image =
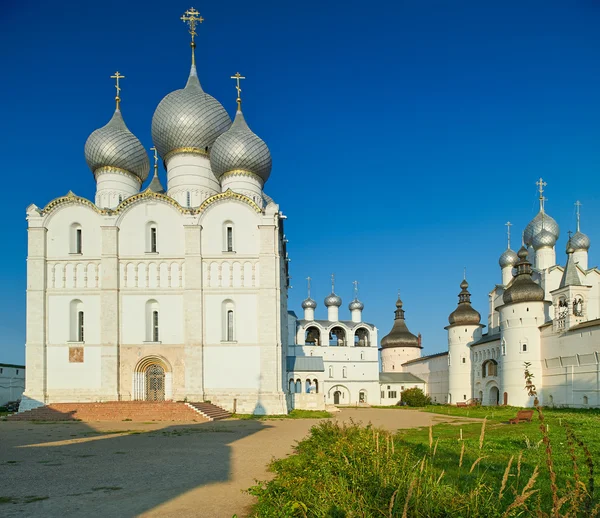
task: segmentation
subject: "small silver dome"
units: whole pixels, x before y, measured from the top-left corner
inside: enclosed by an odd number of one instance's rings
[[[500,255],[499,261],[500,268],[504,268],[510,266],[514,266],[518,261],[518,257],[516,253],[512,249],[508,248]]]
[[[334,293],[332,292],[331,294],[324,299],[324,304],[326,307],[335,306],[340,307],[342,304],[342,299]]]
[[[361,312],[364,308],[364,304],[360,301],[358,299],[354,299],[349,305],[348,307],[350,311],[355,310],[361,310]]]
[[[542,248],[551,248],[555,246],[557,238],[553,233],[546,229],[544,224],[544,228],[534,235],[532,239],[531,244],[536,251]]]
[[[540,211],[530,223],[526,227],[523,234],[523,238],[525,245],[532,246],[534,236],[538,234],[543,228],[554,236],[554,241],[556,242],[560,235],[559,227],[556,221],[549,215]]]
[[[210,149],[219,135],[228,129],[231,124],[231,119],[221,104],[214,98],[204,92],[198,79],[195,66],[192,66],[189,78],[185,88],[177,90],[164,97],[157,107],[152,120],[152,138],[160,156],[164,159],[169,152],[182,148],[207,153]]]
[[[585,250],[583,251],[588,251],[590,247],[590,241],[589,237],[585,234],[579,231],[577,231],[570,239],[570,243],[574,251]]]
[[[309,297],[303,301],[301,305],[303,309],[311,308],[314,309],[318,306],[317,305],[316,301],[315,301]]]
[[[234,121],[229,130],[219,136],[212,147],[210,158],[212,171],[217,178],[230,171],[245,171],[256,174],[265,182],[269,177],[272,166],[272,160],[270,152],[264,141],[251,131],[246,122],[241,109],[238,108]]]
[[[87,139],[84,150],[86,162],[94,174],[101,167],[113,167],[125,170],[137,176],[142,182],[147,179],[150,167],[147,153],[139,140],[129,130],[125,124],[120,111],[116,110],[110,121],[105,126],[94,131]]]

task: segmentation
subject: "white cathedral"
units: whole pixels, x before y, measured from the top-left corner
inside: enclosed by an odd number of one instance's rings
[[[378,343],[377,328],[362,321],[363,305],[356,294],[348,307],[349,319],[340,319],[341,298],[333,291],[325,300],[327,319],[315,319],[316,302],[309,297],[302,303],[303,319],[288,309],[289,271],[283,215],[278,204],[263,192],[272,167],[269,147],[249,128],[242,113],[238,73],[237,110],[233,122],[221,104],[202,89],[194,62],[194,35],[199,13],[192,9],[185,13],[192,37],[192,66],[186,85],[161,100],[151,121],[155,155],[153,175],[149,182],[150,162],[142,144],[126,127],[120,108],[120,74],[116,72],[116,110],[107,124],[91,133],[85,145],[85,158],[97,184],[94,202],[70,193],[41,207],[28,206],[26,382],[21,411],[51,403],[144,400],[209,401],[228,410],[244,413],[284,414],[293,408],[321,409],[331,405],[397,404],[404,389],[419,386],[437,402],[455,403],[477,399],[486,404],[530,405],[523,388],[523,363],[530,362],[543,404],[599,406],[600,270],[588,268],[589,239],[579,231],[568,241],[566,267],[556,265],[555,246],[559,236],[558,224],[544,212],[543,197],[540,212],[524,231],[524,246],[517,254],[509,248],[501,255],[502,282],[491,291],[487,334],[483,334],[479,314],[471,307],[467,281],[462,282],[458,308],[449,317],[447,352],[421,358],[421,339],[407,329],[402,302],[398,299],[392,331]],[[167,170],[166,191],[158,178],[158,154]]]

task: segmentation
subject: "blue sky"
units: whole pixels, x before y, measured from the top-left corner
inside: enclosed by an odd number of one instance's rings
[[[254,131],[268,142],[275,165],[266,189],[285,213],[293,280],[289,307],[301,315],[300,303],[306,295],[305,277],[311,275],[319,319],[326,315],[322,300],[330,291],[329,276],[335,271],[345,319],[354,279],[359,280],[365,320],[378,326],[382,338],[391,328],[397,288],[402,292],[409,329],[422,333],[425,354],[445,350],[447,315],[455,308],[464,266],[476,306],[486,321],[488,292],[501,279],[497,259],[506,246],[504,222],[512,220],[517,237],[538,209],[535,181],[542,175],[547,182],[547,210],[562,227],[556,256],[563,262],[567,230],[575,228],[574,201],[582,201],[582,228],[591,238],[590,266],[598,264],[600,139],[600,6],[597,1],[370,1],[239,2],[235,0],[195,4],[207,21],[199,28],[197,59],[202,86],[234,113],[236,92],[230,76],[238,70],[248,78],[243,85],[245,117]],[[163,96],[185,84],[189,68],[188,34],[179,17],[190,6],[186,3],[154,1],[54,2],[4,0],[0,26],[2,123],[4,240],[0,260],[3,294],[0,300],[0,362],[24,361],[26,264],[26,207],[32,202],[40,207],[69,190],[93,199],[95,182],[84,161],[83,146],[90,132],[108,122],[114,107],[113,72],[123,72],[122,109],[127,125],[149,149],[151,115]]]

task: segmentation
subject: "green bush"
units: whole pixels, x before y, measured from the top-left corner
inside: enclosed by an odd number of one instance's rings
[[[420,388],[416,387],[415,388],[405,389],[401,394],[401,400],[409,406],[414,407],[422,407],[427,406],[431,404],[431,398],[425,394]]]

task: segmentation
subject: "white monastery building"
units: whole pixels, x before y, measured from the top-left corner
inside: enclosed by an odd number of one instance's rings
[[[523,233],[524,246],[516,254],[509,246],[500,257],[499,283],[490,291],[487,330],[471,304],[467,280],[462,281],[458,307],[449,315],[448,352],[422,357],[421,338],[408,331],[402,302],[398,296],[392,330],[378,343],[378,328],[363,321],[357,286],[346,317],[340,314],[342,300],[334,291],[324,300],[327,319],[315,319],[316,302],[307,295],[301,320],[288,307],[289,276],[284,221],[279,205],[263,191],[273,168],[269,148],[248,126],[243,116],[239,73],[231,77],[237,81],[237,109],[233,122],[220,102],[203,91],[195,65],[195,26],[201,19],[193,8],[182,17],[190,26],[193,63],[185,86],[166,95],[157,106],[152,121],[154,168],[150,179],[150,161],[143,146],[126,125],[120,108],[120,74],[116,72],[116,110],[106,125],[92,132],[85,145],[85,157],[97,186],[93,202],[70,192],[42,207],[28,206],[26,382],[21,411],[50,403],[143,400],[209,401],[233,412],[283,415],[293,408],[322,409],[330,405],[397,405],[405,389],[419,386],[440,404],[478,400],[486,404],[532,405],[523,382],[524,362],[530,363],[542,405],[600,406],[600,270],[588,267],[589,239],[579,229],[567,242],[565,266],[557,264],[555,246],[559,237],[559,226],[544,210],[543,185],[540,179],[540,211]],[[159,156],[167,172],[165,189],[157,176]]]

